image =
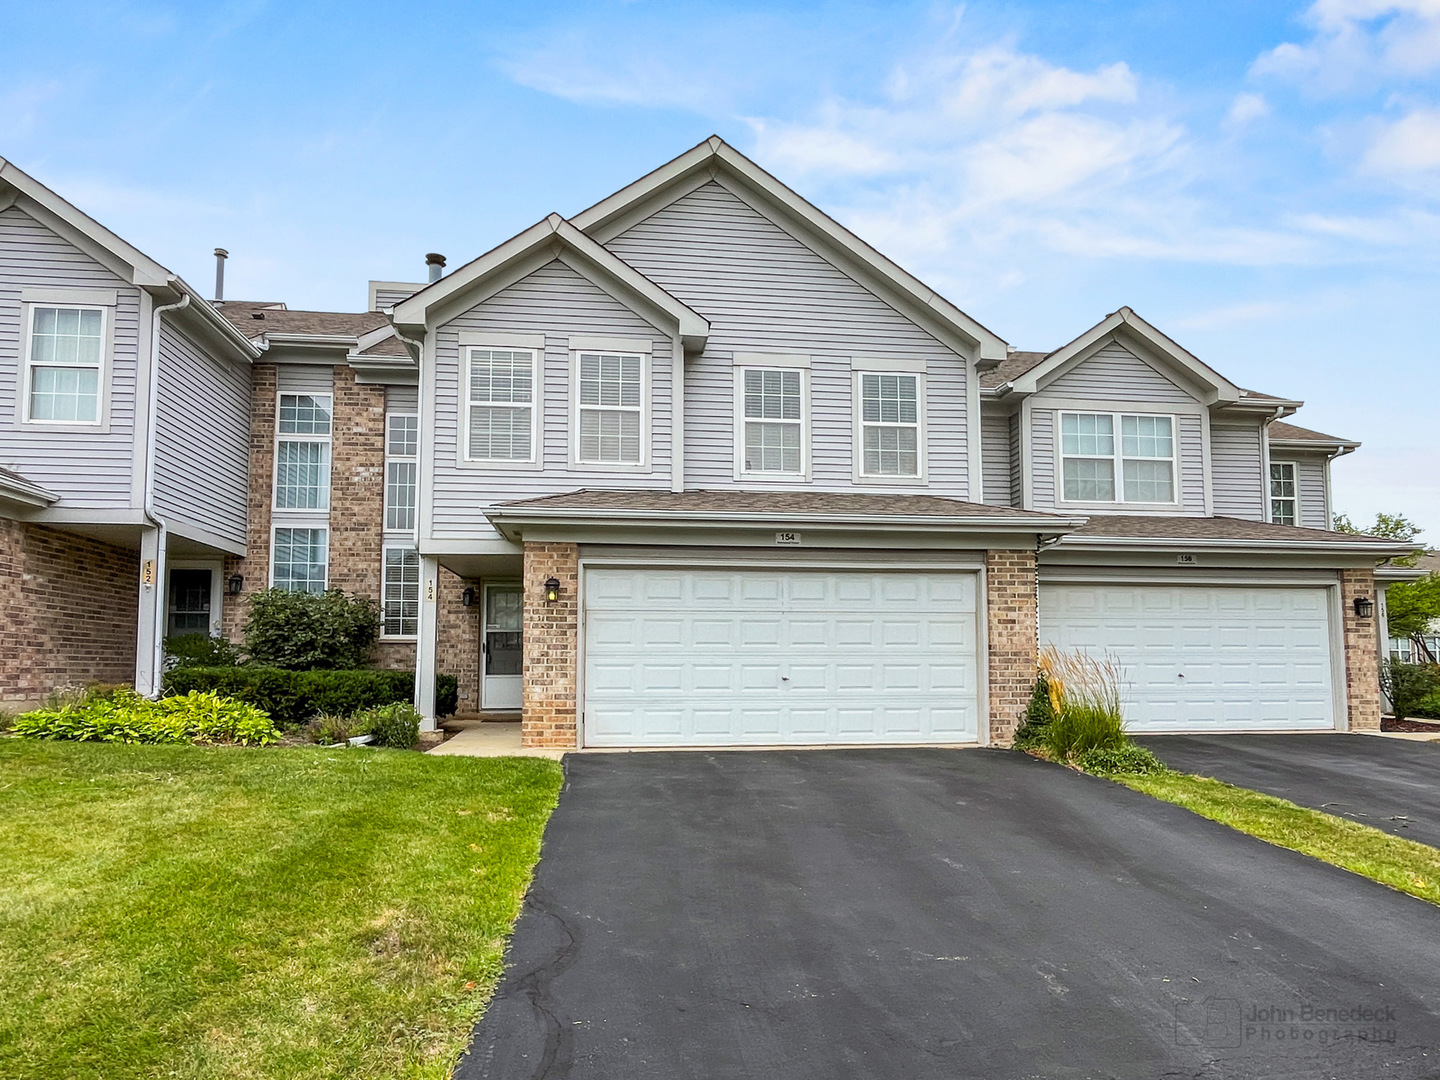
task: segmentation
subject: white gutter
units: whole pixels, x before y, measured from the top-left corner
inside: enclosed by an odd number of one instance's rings
[[[163,669],[163,635],[159,631],[165,585],[163,579],[165,555],[168,538],[168,525],[155,510],[154,502],[158,409],[161,328],[163,313],[184,309],[190,305],[191,294],[186,291],[178,302],[155,307],[152,314],[147,411],[145,467],[143,510],[146,519],[154,523],[158,531],[156,550],[154,592],[151,599],[153,605],[151,642],[146,643],[152,652],[151,668],[154,684],[151,689],[158,696],[160,675]]]
[[[1098,548],[1114,547],[1162,550],[1186,549],[1328,552],[1352,554],[1370,554],[1386,557],[1407,554],[1414,550],[1413,546],[1385,540],[1327,541],[1197,538],[1122,537],[1079,535],[1069,535],[1062,539],[1059,546],[1067,548],[1075,547]]]

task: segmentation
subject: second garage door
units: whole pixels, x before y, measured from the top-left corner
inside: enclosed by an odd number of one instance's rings
[[[1116,657],[1125,670],[1127,725],[1138,732],[1332,729],[1335,715],[1328,589],[1320,587],[1215,587],[1140,585],[1043,584],[1040,591],[1040,635],[1042,643]]]
[[[588,568],[585,575],[583,741],[588,746],[684,746],[967,742],[977,738],[976,574],[853,571],[685,570]]]

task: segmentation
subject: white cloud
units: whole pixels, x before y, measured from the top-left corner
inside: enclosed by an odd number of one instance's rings
[[[1362,164],[1363,169],[1372,174],[1403,181],[1413,174],[1440,171],[1440,108],[1418,108],[1399,120],[1380,129],[1365,154]]]
[[[1372,89],[1390,79],[1424,77],[1440,69],[1440,0],[1315,0],[1304,17],[1313,30],[1310,39],[1302,43],[1286,42],[1256,58],[1251,73],[1296,83],[1315,93],[1332,94],[1354,89]]]
[[[1227,115],[1227,122],[1232,125],[1241,126],[1265,117],[1270,114],[1270,108],[1264,96],[1256,93],[1240,93],[1234,98]]]

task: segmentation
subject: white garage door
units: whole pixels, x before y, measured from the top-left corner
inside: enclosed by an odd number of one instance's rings
[[[1040,586],[1040,634],[1042,643],[1097,655],[1109,652],[1119,659],[1126,677],[1126,716],[1130,729],[1143,732],[1332,729],[1334,724],[1328,592],[1325,588],[1193,587],[1049,584]]]
[[[976,740],[977,718],[976,574],[733,570],[593,569],[585,575],[584,743],[593,746],[681,746],[964,742]]]

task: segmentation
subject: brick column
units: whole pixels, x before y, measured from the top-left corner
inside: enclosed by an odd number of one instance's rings
[[[992,550],[986,552],[986,571],[990,740],[992,745],[1009,746],[1029,700],[1036,675],[1038,628],[1036,558],[1034,552],[1022,550]]]
[[[575,749],[577,741],[578,545],[566,543],[526,542],[524,546],[523,683],[522,742],[523,746]],[[543,583],[552,576],[560,582],[560,597],[555,603],[546,603]]]
[[[226,556],[223,573],[227,579],[234,574],[241,574],[244,579],[241,594],[233,596],[226,593],[222,602],[222,633],[237,644],[243,639],[242,629],[248,613],[248,596],[268,586],[277,384],[277,364],[257,362],[251,368],[252,395],[251,402],[247,548],[244,558]]]
[[[462,578],[441,566],[439,573],[438,611],[437,671],[441,674],[454,675],[458,680],[457,713],[474,713],[480,710],[479,684],[481,615],[481,584],[478,580]],[[468,609],[463,604],[463,593],[466,587],[475,589],[476,604]]]
[[[1345,678],[1347,694],[1349,730],[1354,731],[1376,731],[1380,729],[1381,712],[1379,694],[1377,637],[1378,631],[1378,603],[1373,570],[1369,568],[1340,570],[1342,614],[1344,632]],[[1353,604],[1357,597],[1366,597],[1376,604],[1376,613],[1365,619],[1358,618]]]

